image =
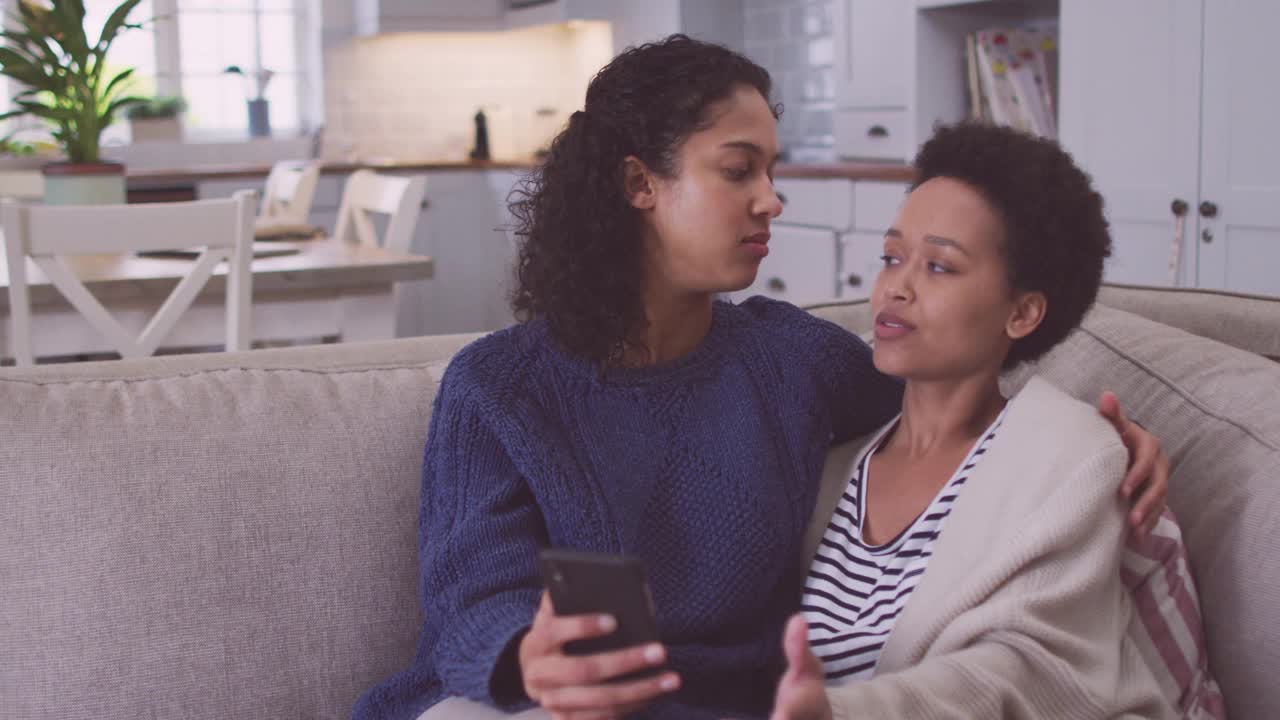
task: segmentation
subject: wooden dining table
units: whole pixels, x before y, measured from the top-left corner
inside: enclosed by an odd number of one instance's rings
[[[431,257],[387,251],[381,248],[342,243],[320,235],[313,239],[255,242],[252,296],[252,338],[259,342],[312,340],[322,338],[349,341],[385,340],[395,337],[397,310],[396,284],[429,279],[434,271]],[[125,328],[138,334],[194,262],[188,257],[160,257],[126,254],[67,257],[68,264],[89,290]],[[114,352],[113,348],[64,298],[30,259],[26,260],[32,311],[33,348],[37,357],[75,356]],[[226,342],[224,327],[226,264],[222,264],[164,342],[161,349],[221,346]],[[11,358],[8,267],[4,254],[0,252],[0,358]]]

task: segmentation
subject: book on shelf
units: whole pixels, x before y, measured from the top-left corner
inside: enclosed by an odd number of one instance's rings
[[[1048,138],[1056,138],[1056,116],[1053,84],[1056,68],[1056,37],[1052,31],[1039,29],[989,28],[966,36],[966,57],[968,94],[971,119],[1005,125]]]

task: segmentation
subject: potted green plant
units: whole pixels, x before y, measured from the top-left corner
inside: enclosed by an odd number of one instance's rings
[[[183,138],[181,116],[187,107],[186,102],[181,96],[156,96],[145,101],[131,105],[125,110],[130,124],[132,142],[163,141],[179,141]]]
[[[89,43],[84,27],[85,9],[83,0],[52,0],[51,4],[28,0],[19,0],[18,11],[11,28],[0,31],[0,73],[17,81],[24,88],[13,97],[14,110],[0,115],[0,120],[25,115],[38,117],[50,123],[53,135],[67,159],[44,166],[46,203],[79,204],[125,202],[124,168],[121,164],[102,160],[100,153],[100,140],[103,130],[113,122],[117,111],[142,100],[127,94],[127,81],[133,73],[133,68],[109,73],[105,56],[119,33],[141,27],[127,18],[142,0],[123,0],[110,14],[93,45]]]

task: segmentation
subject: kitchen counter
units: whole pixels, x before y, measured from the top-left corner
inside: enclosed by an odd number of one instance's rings
[[[189,185],[200,181],[234,179],[262,179],[270,172],[270,166],[263,164],[226,164],[154,169],[126,169],[128,185],[132,189],[139,189],[179,185]],[[895,163],[839,161],[830,163],[784,163],[777,166],[774,176],[782,178],[836,179],[908,182],[913,178],[913,172],[909,165]],[[441,162],[324,163],[321,172],[325,174],[344,174],[365,168],[384,171],[413,172],[465,171],[472,170],[522,170],[532,168],[535,164],[530,161],[457,161]]]

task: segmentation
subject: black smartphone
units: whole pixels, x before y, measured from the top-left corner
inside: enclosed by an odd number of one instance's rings
[[[556,615],[609,614],[617,620],[617,630],[609,635],[573,641],[565,645],[565,654],[582,655],[603,652],[659,641],[653,603],[642,562],[635,557],[545,548],[539,555],[541,571]]]

